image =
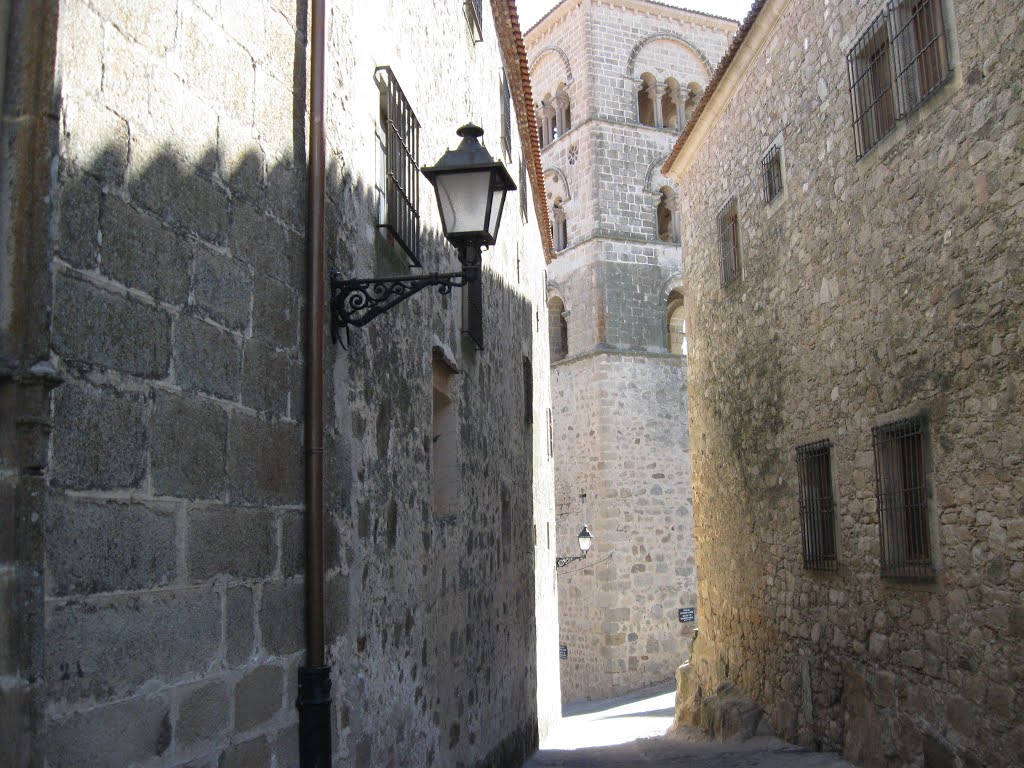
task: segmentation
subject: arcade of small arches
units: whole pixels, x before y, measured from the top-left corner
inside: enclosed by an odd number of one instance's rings
[[[538,116],[539,135],[541,147],[545,147],[567,132],[571,127],[571,105],[567,87],[565,82],[559,82],[553,93],[549,92],[545,94],[537,108]]]
[[[664,346],[669,353],[686,357],[688,353],[688,347],[684,297],[681,288],[673,288],[668,295],[665,307]],[[549,287],[547,304],[550,359],[551,364],[565,359],[569,355],[568,332],[568,321],[570,314],[566,307],[563,299],[556,289]]]
[[[702,87],[694,81],[684,87],[676,78],[669,77],[663,82],[658,82],[655,76],[649,72],[644,72],[636,82],[637,94],[637,114],[639,124],[651,127],[675,130],[680,130],[692,113],[703,91]]]

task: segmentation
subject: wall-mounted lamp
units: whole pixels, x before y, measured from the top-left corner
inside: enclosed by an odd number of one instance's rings
[[[351,326],[360,327],[426,287],[437,286],[441,294],[449,294],[453,287],[461,287],[480,278],[481,248],[495,245],[506,193],[518,189],[502,163],[495,160],[479,142],[484,130],[470,122],[456,132],[463,139],[456,150],[448,150],[434,166],[423,168],[422,172],[435,189],[445,237],[457,250],[463,269],[457,272],[360,280],[342,280],[339,270],[331,269],[331,299],[332,333],[337,342],[341,329]]]
[[[586,558],[588,552],[592,545],[593,538],[591,533],[585,524],[577,537],[582,554],[578,556],[564,557],[556,557],[556,568],[563,567],[572,562]]]

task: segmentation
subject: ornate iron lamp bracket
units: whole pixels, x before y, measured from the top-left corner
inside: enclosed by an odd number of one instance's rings
[[[330,276],[332,336],[336,342],[340,340],[340,331],[351,326],[361,327],[398,304],[426,288],[436,286],[442,295],[449,294],[454,287],[460,287],[479,279],[480,264],[467,264],[462,272],[439,273],[426,275],[356,280],[343,280],[339,270],[331,269]]]
[[[556,568],[564,567],[565,566],[572,562],[587,558],[585,553],[579,556],[563,557],[556,557],[555,564]]]

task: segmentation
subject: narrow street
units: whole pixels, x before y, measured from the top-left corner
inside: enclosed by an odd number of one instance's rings
[[[665,735],[672,723],[675,691],[673,684],[669,683],[613,699],[569,705],[565,709],[563,720],[523,768],[634,768],[657,767],[789,768],[843,768],[851,765],[833,753],[819,753],[772,738],[758,738],[743,742],[720,743],[708,740],[695,730]]]

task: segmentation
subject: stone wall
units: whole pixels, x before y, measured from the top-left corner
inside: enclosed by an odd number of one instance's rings
[[[32,748],[49,765],[297,766],[296,669],[304,663],[303,366],[306,190],[307,3],[64,1],[56,34],[59,129],[51,194],[56,206],[52,262],[46,263],[53,295],[43,357],[64,380],[53,396],[49,461],[40,485],[45,553],[44,654],[40,664],[44,721]],[[553,654],[556,618],[549,548],[533,546],[552,519],[552,469],[544,426],[549,403],[542,246],[533,210],[527,223],[517,211],[522,190],[510,196],[498,245],[486,253],[484,271],[485,350],[477,351],[461,333],[460,296],[424,292],[328,350],[326,463],[328,663],[333,664],[335,761],[345,765],[505,765],[526,756],[557,709],[557,685],[538,690],[538,672]],[[485,9],[484,42],[473,43],[460,4],[414,2],[395,8],[332,4],[327,28],[328,260],[348,277],[409,272],[403,256],[375,224],[379,98],[374,67],[391,65],[421,124],[419,163],[427,166],[458,141],[454,130],[469,119],[483,125],[492,154],[499,155],[501,57],[490,9]],[[431,360],[439,350],[453,369],[459,422],[456,507],[445,517],[431,509]],[[456,268],[454,252],[443,240],[432,190],[420,179],[423,263],[428,270]],[[549,654],[537,648],[537,624]],[[32,605],[14,617],[30,622]]]
[[[1024,688],[1020,659],[1024,646],[1024,456],[1022,415],[1024,286],[1020,248],[1024,210],[1021,86],[1024,13],[1016,3],[944,2],[953,76],[859,161],[855,153],[846,54],[885,4],[876,1],[834,5],[825,14],[815,1],[768,2],[761,15],[782,13],[770,34],[749,37],[752,56],[735,60],[736,90],[716,110],[680,179],[690,336],[689,381],[700,629],[693,665],[705,693],[728,677],[764,705],[780,735],[844,753],[864,765],[1013,765],[1024,745],[1020,711]],[[872,428],[912,414],[926,416],[927,500],[936,578],[907,584],[881,577]],[[820,439],[831,440],[839,568],[833,573],[803,569],[795,448]],[[738,201],[742,278],[722,287],[716,215],[733,195]],[[769,206],[761,199],[760,158],[781,135],[785,192]]]
[[[688,656],[692,624],[679,624],[677,609],[695,605],[694,543],[692,538],[684,357],[667,354],[667,316],[669,291],[682,288],[679,244],[659,240],[656,217],[661,187],[669,183],[660,170],[676,136],[673,130],[638,125],[635,82],[643,70],[633,71],[638,61],[655,69],[662,81],[670,74],[707,83],[711,69],[703,63],[721,57],[733,23],[646,2],[610,3],[597,1],[562,4],[527,35],[535,92],[543,93],[569,69],[574,76],[573,126],[542,150],[549,204],[562,195],[568,226],[568,245],[548,267],[549,292],[565,302],[569,355],[552,367],[552,385],[558,554],[578,554],[576,536],[583,524],[589,524],[595,544],[586,561],[574,563],[559,572],[560,642],[568,647],[568,659],[562,662],[562,695],[569,700],[610,696],[671,678],[677,665]]]

